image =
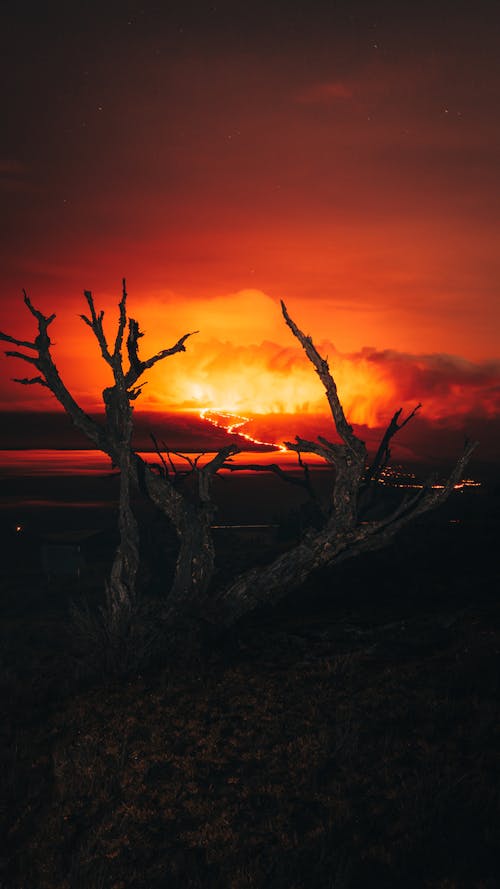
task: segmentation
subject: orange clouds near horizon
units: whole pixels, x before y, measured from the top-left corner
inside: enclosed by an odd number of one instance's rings
[[[279,300],[284,299],[293,318],[329,357],[350,419],[375,429],[401,405],[409,410],[421,400],[425,417],[455,424],[464,416],[497,417],[500,310],[499,204],[500,101],[499,6],[444,3],[437,9],[420,4],[282,3],[145,3],[139,4],[42,4],[38,13],[27,16],[22,4],[10,4],[3,17],[0,89],[4,91],[0,162],[3,230],[0,241],[0,328],[22,339],[33,338],[33,321],[22,304],[22,287],[45,314],[58,313],[51,330],[56,363],[82,406],[98,411],[109,376],[90,333],[77,316],[86,309],[82,289],[92,289],[112,337],[122,276],[127,277],[130,313],[144,329],[143,355],[173,344],[186,331],[199,330],[187,350],[149,373],[137,411],[219,408],[257,416],[310,416],[325,410],[321,387],[280,317]],[[9,378],[26,375],[27,368],[0,355],[0,409],[41,410],[57,407],[39,386],[17,387]]]
[[[186,352],[170,357],[145,374],[146,385],[134,408],[138,412],[198,412],[205,408],[223,410],[252,418],[247,430],[263,441],[281,442],[286,435],[301,434],[301,425],[311,427],[312,419],[321,415],[328,423],[328,407],[321,384],[304,353],[287,328],[275,301],[259,291],[245,291],[214,299],[191,301],[188,305],[166,299],[130,303],[130,313],[139,317],[145,333],[140,345],[144,357],[174,343],[179,336],[198,325],[201,331],[186,342]],[[364,345],[363,340],[371,331],[359,325],[360,349],[348,353],[338,349],[327,334],[335,329],[336,312],[325,313],[322,324],[315,315],[311,320],[305,304],[289,305],[289,311],[302,329],[311,334],[320,353],[328,358],[349,422],[372,430],[384,427],[399,406],[408,412],[421,401],[423,418],[458,429],[469,416],[484,420],[500,418],[500,361],[471,361],[456,356],[436,353],[419,354]],[[86,410],[100,410],[102,388],[111,382],[109,370],[102,360],[91,332],[79,319],[66,314],[51,325],[54,358],[70,390]],[[4,375],[2,409],[57,410],[55,399],[39,386],[27,387],[5,382],[5,378],[26,375],[26,368],[16,359],[3,359]],[[29,338],[33,336],[32,317],[27,313],[9,333]],[[116,306],[106,303],[105,327],[110,340],[115,332]],[[102,305],[96,294],[97,308]]]

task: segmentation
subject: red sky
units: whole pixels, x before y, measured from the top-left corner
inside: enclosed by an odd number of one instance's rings
[[[500,257],[499,244],[500,152],[500,14],[490,2],[404,5],[385,3],[215,3],[89,3],[79,10],[56,3],[45,5],[28,21],[11,10],[2,22],[2,133],[0,137],[0,192],[3,204],[0,279],[1,329],[29,339],[31,325],[19,295],[25,286],[37,306],[58,316],[52,328],[57,361],[84,404],[95,408],[105,379],[89,330],[78,320],[87,287],[113,319],[123,274],[128,280],[131,310],[144,327],[146,351],[172,344],[186,330],[200,329],[183,354],[149,375],[142,408],[158,410],[209,405],[242,412],[317,412],[322,394],[281,319],[278,299],[284,298],[293,317],[328,353],[351,419],[374,426],[383,423],[394,408],[422,401],[428,420],[474,426],[474,420],[493,422],[500,416]],[[2,358],[0,365],[0,408],[38,409],[49,405],[42,389],[17,387],[8,379],[26,370]]]

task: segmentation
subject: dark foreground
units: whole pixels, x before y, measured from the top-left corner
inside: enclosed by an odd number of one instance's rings
[[[68,618],[69,600],[85,592],[95,599],[97,577],[50,581],[28,561],[2,573],[2,690],[8,717],[2,721],[3,834],[8,840],[0,878],[1,889],[237,889],[323,889],[389,887],[497,887],[500,870],[499,775],[500,771],[499,666],[500,639],[499,564],[500,497],[497,490],[467,493],[417,527],[408,530],[390,549],[360,558],[312,581],[301,597],[273,612],[254,616],[214,650],[202,652],[190,669],[159,663],[135,677],[102,681],[78,651]],[[250,560],[257,540],[238,543]]]

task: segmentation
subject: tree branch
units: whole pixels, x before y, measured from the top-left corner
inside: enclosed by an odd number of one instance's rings
[[[233,580],[223,589],[215,592],[208,604],[206,619],[227,628],[234,624],[242,615],[262,604],[274,603],[299,587],[316,569],[334,565],[365,552],[379,549],[388,544],[399,530],[418,516],[432,509],[445,499],[462,477],[465,468],[478,442],[466,443],[462,454],[442,489],[420,492],[414,497],[402,504],[387,518],[379,522],[366,523],[338,534],[329,522],[318,534],[309,536],[292,549],[280,555],[268,565],[253,568]]]
[[[113,367],[113,357],[110,352],[103,328],[103,322],[104,312],[102,309],[97,315],[92,292],[85,290],[84,294],[90,309],[91,319],[84,315],[80,316],[85,323],[91,328],[99,344],[102,355],[107,364]]]
[[[226,464],[227,459],[236,454],[241,452],[241,448],[235,444],[230,444],[225,446],[218,451],[214,458],[205,464],[200,471],[210,475],[215,475],[220,468],[226,468],[232,464]]]
[[[364,452],[365,447],[363,442],[356,436],[347,421],[339,398],[335,382],[330,372],[327,360],[322,358],[315,347],[311,337],[305,335],[297,326],[288,313],[285,303],[281,300],[281,305],[283,316],[287,325],[298,340],[315,369],[324,387],[337,432],[344,443],[354,454],[358,459]]]
[[[15,357],[23,360],[38,367],[38,359],[32,356],[24,355],[26,354],[16,351],[9,350],[5,352],[5,356],[11,357]]]
[[[13,337],[0,331],[0,340],[3,341],[8,342],[21,347],[28,348],[36,350],[37,347],[36,344],[29,341],[20,340]]]
[[[270,464],[234,464],[227,462],[222,465],[222,468],[232,472],[242,471],[265,472],[271,472],[276,475],[284,481],[293,485],[308,489],[310,487],[304,479],[296,477],[284,470],[277,464],[272,463]]]
[[[473,453],[479,445],[479,441],[472,441],[466,440],[464,444],[464,449],[453,470],[443,488],[435,491],[436,502],[440,502],[445,500],[453,489],[461,480],[465,469]]]
[[[49,316],[44,316],[42,312],[36,309],[33,305],[26,291],[23,288],[24,301],[32,315],[37,319],[39,328],[39,334],[46,334],[47,328],[52,323],[56,316],[55,312]]]
[[[297,435],[295,442],[284,442],[285,446],[290,450],[300,453],[305,452],[314,453],[323,458],[327,462],[331,464],[334,463],[334,455],[330,447],[326,447],[321,443],[303,439]]]
[[[135,319],[129,318],[129,331],[127,339],[127,349],[130,365],[130,367],[125,376],[125,385],[129,388],[135,383],[145,370],[150,368],[159,361],[165,358],[182,351],[186,351],[184,344],[189,337],[200,331],[193,331],[182,336],[173,347],[161,351],[146,360],[140,360],[138,352],[138,340],[144,335],[140,330],[138,322]]]
[[[126,279],[122,278],[122,296],[119,305],[119,317],[118,328],[115,343],[113,356],[115,361],[120,360],[121,362],[121,353],[123,341],[123,338],[127,320],[126,309],[127,294],[126,289]]]
[[[150,436],[155,447],[155,451],[161,462],[163,470],[162,471],[165,478],[169,478],[169,470],[166,462],[161,451],[160,447],[155,435],[151,431]],[[170,461],[170,462],[172,466],[172,461]]]
[[[12,378],[12,381],[25,385],[39,384],[48,388],[50,388],[45,380],[40,376],[36,377],[30,378]]]
[[[143,366],[143,369],[148,369],[161,360],[182,351],[186,351],[184,343],[189,337],[198,333],[200,331],[193,331],[182,336],[173,347],[162,350],[155,355],[145,361],[141,362]]]
[[[127,350],[130,366],[126,376],[126,381],[130,380],[128,387],[132,386],[141,374],[143,370],[141,361],[138,355],[138,340],[144,335],[140,331],[138,322],[135,319],[129,318],[129,329],[127,339]]]
[[[472,455],[479,443],[466,441],[462,452],[453,469],[443,486],[437,486],[430,481],[413,497],[399,505],[395,510],[382,520],[367,524],[371,534],[379,534],[386,529],[392,537],[399,529],[418,516],[437,507],[446,500],[455,487],[463,477],[463,473]]]
[[[62,380],[50,352],[51,342],[46,330],[55,318],[55,313],[47,317],[33,305],[25,290],[23,290],[25,304],[30,312],[37,319],[38,333],[33,344],[28,344],[30,348],[35,348],[37,352],[37,357],[30,356],[16,351],[10,351],[6,354],[34,365],[41,372],[40,376],[29,378],[16,378],[16,382],[25,385],[39,384],[48,388],[54,395],[71,417],[75,425],[83,431],[98,447],[111,456],[109,442],[105,437],[102,427],[87,414],[82,409],[74,399]]]
[[[389,444],[394,435],[410,422],[422,406],[420,402],[410,413],[403,422],[397,423],[402,412],[402,408],[395,412],[383,436],[375,456],[364,477],[364,485],[368,485],[372,481],[377,481],[383,471],[388,465],[391,455]]]
[[[190,469],[189,474],[194,471],[195,467],[195,464],[192,459],[188,456],[179,452],[172,451],[173,455],[187,462],[190,467]]]

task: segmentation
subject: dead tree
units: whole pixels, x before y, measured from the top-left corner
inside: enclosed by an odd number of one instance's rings
[[[171,521],[179,537],[179,550],[172,587],[166,594],[162,615],[165,626],[174,627],[185,622],[213,626],[218,633],[258,606],[273,603],[299,587],[313,571],[385,546],[407,523],[444,502],[459,481],[477,443],[468,443],[445,484],[440,488],[428,485],[377,521],[361,521],[359,511],[360,492],[377,481],[390,456],[390,441],[416,412],[400,423],[401,409],[394,414],[372,464],[368,467],[366,446],[347,422],[327,360],[320,356],[312,340],[298,328],[282,302],[283,319],[301,345],[322,382],[339,441],[333,442],[320,436],[315,442],[298,438],[286,447],[297,452],[302,468],[301,455],[308,452],[321,456],[334,470],[330,506],[321,529],[311,530],[298,544],[266,566],[250,570],[219,590],[210,588],[214,570],[214,550],[211,529],[214,512],[211,490],[215,475],[239,449],[235,444],[225,447],[204,465],[187,457],[192,485],[189,493],[181,486],[171,458],[160,456],[160,468],[152,468],[131,448],[132,404],[140,394],[142,373],[159,361],[185,349],[184,343],[191,334],[183,335],[174,346],[142,361],[137,344],[142,335],[136,320],[127,317],[125,281],[123,284],[117,332],[112,350],[103,331],[103,312],[96,313],[92,293],[85,292],[90,316],[81,316],[96,336],[103,359],[111,368],[115,384],[103,391],[106,418],[103,425],[92,418],[77,404],[62,380],[52,358],[48,328],[56,315],[44,316],[25,295],[25,304],[38,323],[38,334],[32,343],[0,333],[1,339],[27,351],[9,350],[7,354],[33,365],[39,375],[16,380],[23,385],[39,384],[51,390],[80,430],[120,468],[120,543],[113,565],[109,587],[110,608],[117,621],[133,607],[138,559],[138,530],[130,503],[130,484],[144,492]],[[311,492],[307,468],[300,484]],[[277,466],[271,467],[279,475],[287,475]],[[129,367],[124,368],[125,352]]]
[[[468,442],[445,484],[440,488],[430,483],[406,499],[379,521],[361,521],[359,515],[359,496],[364,487],[377,481],[390,456],[389,444],[394,435],[416,414],[417,407],[404,422],[398,423],[402,410],[394,414],[383,436],[374,461],[368,467],[366,445],[354,432],[346,419],[327,360],[321,357],[311,338],[303,333],[291,318],[283,301],[281,305],[284,320],[302,347],[322,382],[339,441],[334,443],[319,435],[315,442],[296,437],[295,442],[285,442],[286,446],[300,454],[309,452],[321,456],[333,469],[333,484],[329,515],[321,531],[309,531],[302,541],[266,566],[250,570],[214,594],[209,604],[208,620],[220,626],[229,627],[245,614],[260,606],[274,603],[302,585],[312,572],[320,568],[332,566],[367,551],[383,548],[407,524],[445,501],[461,478],[478,442]]]
[[[108,455],[120,471],[119,519],[120,541],[113,563],[107,593],[112,625],[116,627],[125,620],[134,605],[138,555],[139,531],[131,506],[130,485],[140,489],[171,520],[179,539],[179,549],[172,588],[168,592],[169,616],[203,604],[214,570],[214,549],[211,530],[213,511],[211,487],[214,476],[222,464],[240,449],[235,445],[228,445],[203,467],[196,469],[199,496],[190,499],[173,484],[168,473],[156,473],[132,448],[133,403],[141,393],[143,373],[161,360],[185,350],[185,342],[192,334],[184,334],[173,347],[162,350],[144,361],[139,355],[139,340],[143,335],[136,320],[128,318],[126,285],[123,281],[117,330],[113,346],[109,345],[103,326],[104,311],[97,313],[91,291],[84,291],[90,314],[81,316],[96,338],[103,359],[111,369],[115,384],[102,390],[106,421],[100,424],[79,406],[65,385],[52,358],[48,329],[56,315],[46,316],[34,307],[28,295],[24,293],[25,304],[38,323],[38,334],[33,341],[21,340],[1,332],[0,339],[26,351],[10,350],[5,353],[36,367],[39,375],[15,380],[24,385],[40,385],[49,389],[59,401],[74,423],[98,448]]]
[[[174,625],[180,620],[195,625],[202,613],[214,571],[215,555],[212,528],[215,511],[212,490],[214,477],[231,456],[239,452],[240,448],[233,444],[221,448],[212,459],[203,464],[199,463],[204,453],[194,459],[170,450],[164,445],[165,458],[154,435],[152,437],[160,462],[156,477],[148,466],[147,491],[153,502],[156,491],[153,479],[159,478],[173,489],[180,499],[172,517],[179,541],[179,551],[173,585],[168,593],[161,615],[167,625]],[[172,459],[172,454],[187,463],[189,468],[183,472],[177,469]],[[178,480],[192,482],[189,486],[180,484]]]

